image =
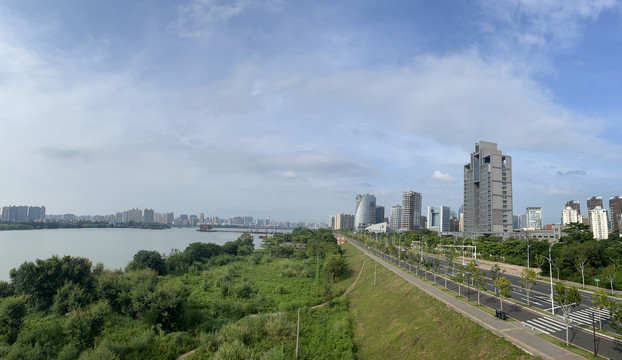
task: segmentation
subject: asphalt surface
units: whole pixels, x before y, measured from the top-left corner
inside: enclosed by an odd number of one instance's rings
[[[544,314],[508,301],[503,300],[503,311],[510,317],[518,321],[525,326],[565,341],[567,330],[569,342],[592,353],[595,347],[599,356],[612,359],[622,359],[622,342],[606,336],[598,335],[594,336],[592,330],[583,329],[578,325],[593,325],[589,314],[594,311],[591,307],[591,293],[582,292],[582,305],[572,309],[568,329],[558,306],[554,306],[555,315],[551,315],[550,284],[539,281],[530,291],[530,305],[548,313]],[[359,246],[366,248],[375,255],[398,266],[406,271],[442,286],[446,285],[447,289],[460,294],[477,303],[478,292],[471,287],[464,284],[458,284],[438,274],[434,276],[432,272],[412,265],[357,242]],[[510,297],[514,301],[518,301],[526,304],[527,300],[526,290],[520,287],[520,277],[509,274],[502,275],[512,282]],[[482,291],[479,295],[481,304],[495,310],[500,309],[501,303],[498,297]],[[609,325],[609,312],[603,309],[601,315],[604,330],[612,331]],[[486,289],[494,293],[490,278],[487,278]],[[445,274],[445,261],[441,260],[440,274]],[[596,328],[598,328],[598,312],[596,312],[594,318]],[[451,269],[447,272],[452,275]]]

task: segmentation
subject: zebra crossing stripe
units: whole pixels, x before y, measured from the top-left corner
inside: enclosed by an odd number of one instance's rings
[[[565,325],[562,324],[555,321],[553,321],[543,318],[538,318],[530,320],[526,323],[528,323],[536,327],[540,327],[546,329],[547,331],[554,332],[560,331],[565,329]]]

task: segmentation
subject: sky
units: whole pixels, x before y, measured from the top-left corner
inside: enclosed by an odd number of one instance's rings
[[[558,223],[566,200],[579,200],[584,212],[588,196],[622,196],[622,3],[612,0],[477,0],[473,1],[279,0],[108,0],[6,0],[0,3],[0,143],[2,147],[0,205],[45,205],[49,214],[108,214],[136,207],[168,212],[198,214],[328,222],[329,214],[353,213],[356,194],[373,193],[389,215],[390,206],[401,203],[402,190],[422,192],[423,207],[445,205],[457,211],[463,200],[463,167],[478,140],[496,142],[503,153],[512,157],[514,214],[524,214],[527,206],[542,206],[545,223]]]

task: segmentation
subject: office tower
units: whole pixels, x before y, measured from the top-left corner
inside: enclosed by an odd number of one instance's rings
[[[384,206],[377,206],[376,209],[376,218],[375,222],[377,223],[381,223],[384,222],[385,214],[384,216],[385,210]]]
[[[542,208],[540,207],[527,207],[526,210],[526,220],[527,222],[526,227],[528,228],[532,228],[538,230],[542,229]]]
[[[431,230],[435,231],[439,233],[444,232],[450,232],[450,208],[446,206],[427,206],[427,228]]]
[[[403,191],[402,196],[402,207],[401,230],[408,230],[415,231],[420,229],[421,218],[422,200],[422,196],[420,193],[412,191]]]
[[[470,156],[470,163],[464,165],[464,231],[471,232],[492,232],[496,233],[511,232],[513,227],[512,180],[512,170],[511,157],[503,154],[497,147],[496,143],[481,141],[475,144],[475,150]]]
[[[602,208],[601,206],[596,206],[595,208],[589,211],[590,224],[593,234],[594,238],[598,240],[607,239],[609,235],[607,210]]]
[[[513,215],[513,229],[516,230],[521,229],[521,225],[520,216],[518,215]]]
[[[334,215],[330,215],[329,218],[329,228],[335,230],[336,230],[336,216]]]
[[[390,226],[395,229],[399,229],[401,227],[402,207],[399,205],[394,205],[391,207],[390,220]]]
[[[581,216],[579,214],[576,208],[574,208],[571,206],[567,205],[563,211],[562,209],[562,217],[561,219],[562,225],[567,225],[571,223],[577,223],[582,222]]]
[[[565,207],[569,207],[577,211],[578,214],[581,215],[580,206],[580,205],[579,201],[575,200],[571,200],[567,202],[566,201]]]
[[[588,213],[589,215],[589,211],[595,209],[596,207],[600,207],[603,208],[603,202],[602,197],[598,196],[594,196],[587,199],[587,207]]]
[[[376,217],[376,199],[374,195],[367,194],[363,195],[357,194],[356,198],[355,217],[354,230],[358,232],[359,231],[363,231],[366,227],[375,223]]]
[[[620,225],[620,221],[622,217],[622,196],[614,196],[609,199],[609,204],[610,220],[612,231],[621,231]]]

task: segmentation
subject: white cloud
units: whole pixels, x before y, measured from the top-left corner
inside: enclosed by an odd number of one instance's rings
[[[169,24],[168,28],[176,32],[179,36],[186,37],[192,37],[207,36],[211,35],[215,27],[224,24],[248,11],[252,7],[262,7],[270,9],[276,9],[281,1],[279,0],[208,0],[191,0],[185,5],[181,5],[177,7],[177,16],[176,20]]]
[[[282,173],[281,176],[285,178],[294,179],[297,177],[295,173],[291,171],[286,171]]]
[[[561,51],[569,51],[581,38],[584,21],[596,19],[601,13],[617,6],[617,2],[613,0],[575,0],[571,1],[557,0],[509,0],[505,1],[493,0],[482,0],[481,3],[486,16],[499,23],[484,26],[497,41],[498,48],[504,48],[509,51],[525,51],[533,55],[533,52],[554,50]]]
[[[435,170],[432,177],[437,180],[443,181],[446,182],[455,182],[456,180],[456,178],[446,173],[442,173],[441,171],[437,170]]]

